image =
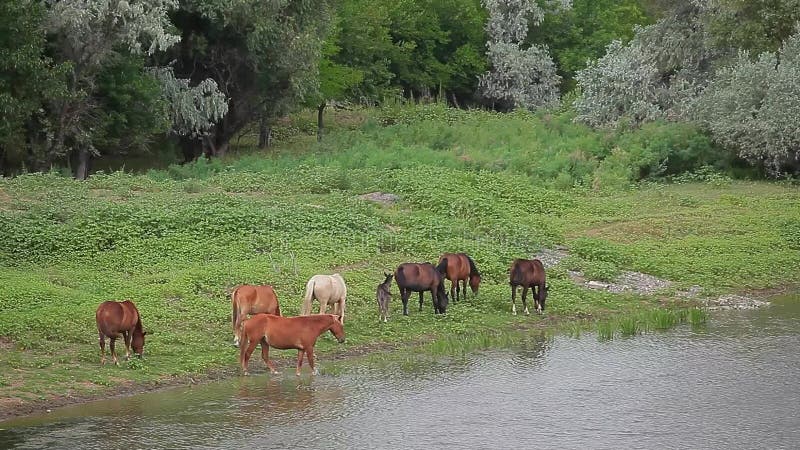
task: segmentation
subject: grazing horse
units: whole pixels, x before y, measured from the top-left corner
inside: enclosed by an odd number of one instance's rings
[[[301,315],[305,316],[311,314],[312,304],[314,297],[318,300],[320,304],[319,314],[325,314],[329,303],[332,304],[333,314],[340,316],[340,319],[343,325],[344,319],[347,290],[345,282],[339,273],[331,275],[315,275],[307,282],[304,302],[301,311]]]
[[[331,314],[322,314],[294,317],[284,317],[266,314],[256,314],[242,324],[242,343],[240,350],[239,362],[245,375],[248,374],[248,365],[250,357],[257,345],[261,342],[262,358],[269,369],[274,374],[278,373],[269,358],[269,348],[284,349],[298,349],[296,376],[300,374],[304,354],[306,355],[313,374],[319,373],[314,364],[314,346],[319,336],[326,331],[330,330],[340,343],[344,342],[345,336],[343,325],[338,316]]]
[[[449,300],[444,287],[444,272],[447,265],[447,259],[445,258],[435,267],[429,263],[404,263],[399,265],[395,272],[395,280],[399,288],[403,305],[403,314],[408,316],[408,309],[407,305],[411,292],[419,292],[419,297],[420,311],[422,310],[423,294],[426,290],[431,292],[435,314],[445,313]]]
[[[242,285],[235,289],[231,295],[232,309],[232,324],[234,332],[234,340],[233,345],[238,347],[240,342],[241,325],[242,321],[246,319],[248,314],[253,314],[264,313],[277,315],[281,315],[279,304],[275,291],[271,285]]]
[[[519,259],[515,259],[510,268],[510,283],[512,291],[512,313],[516,315],[515,299],[517,287],[522,285],[522,303],[524,307],[524,313],[529,315],[526,299],[528,288],[530,287],[532,292],[536,309],[540,313],[544,311],[546,298],[549,288],[546,284],[546,275],[544,267],[541,261],[537,259],[529,260]]]
[[[461,289],[459,285],[459,281],[463,281],[463,299],[466,300],[467,292],[467,279],[473,293],[477,295],[481,280],[481,276],[474,262],[469,256],[464,253],[444,253],[439,260],[439,265],[446,259],[447,261],[445,273],[445,277],[451,281],[450,295],[454,301],[458,301]]]
[[[101,352],[101,364],[105,365],[105,338],[109,337],[110,349],[114,364],[119,365],[115,349],[115,340],[122,336],[126,349],[126,361],[130,356],[130,347],[132,347],[135,354],[140,357],[142,356],[146,333],[143,329],[140,315],[134,303],[126,300],[122,302],[106,301],[100,304],[96,311],[96,321],[99,337],[99,344]]]
[[[376,299],[378,304],[380,315],[380,319],[384,322],[388,321],[389,304],[392,296],[390,289],[393,274],[384,272],[385,279],[384,282],[378,285],[376,293]]]

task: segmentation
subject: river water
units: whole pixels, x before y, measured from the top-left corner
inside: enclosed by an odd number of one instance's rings
[[[262,375],[97,402],[59,409],[42,416],[33,416],[0,423],[0,448],[282,448],[389,448],[393,449],[464,448],[682,448],[767,449],[800,448],[800,297],[787,297],[759,310],[714,312],[708,324],[700,329],[684,325],[670,331],[602,342],[591,332],[578,338],[533,336],[514,348],[488,351],[421,364],[393,363],[354,368],[339,376],[296,377],[288,366],[280,377]]]

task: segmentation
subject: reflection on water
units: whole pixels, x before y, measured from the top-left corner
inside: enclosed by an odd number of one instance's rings
[[[32,448],[53,447],[98,448],[441,448],[793,448],[800,442],[800,388],[796,380],[800,365],[800,298],[786,298],[762,310],[717,312],[705,329],[679,328],[670,332],[599,342],[591,333],[579,339],[533,335],[512,349],[484,352],[412,366],[388,364],[354,370],[338,377],[257,376],[64,408],[46,416],[25,418],[0,424],[0,447]]]

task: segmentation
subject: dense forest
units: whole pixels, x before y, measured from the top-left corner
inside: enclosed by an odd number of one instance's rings
[[[800,169],[800,0],[747,1],[743,0],[337,0],[5,0],[0,5],[0,173],[9,177],[24,172],[68,169],[77,178],[86,179],[96,158],[162,154],[165,147],[179,153],[184,161],[224,156],[236,136],[255,130],[260,147],[269,145],[271,130],[279,119],[302,108],[316,111],[321,139],[327,106],[381,106],[398,102],[444,101],[453,109],[564,111],[574,122],[602,130],[631,130],[654,124],[675,123],[712,143],[715,152],[696,158],[705,161],[718,154],[760,176],[781,177],[796,175]]]

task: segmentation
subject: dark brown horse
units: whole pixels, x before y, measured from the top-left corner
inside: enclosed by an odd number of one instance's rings
[[[395,280],[400,291],[404,315],[408,315],[408,309],[407,305],[411,292],[419,292],[419,297],[420,311],[422,310],[423,294],[426,290],[431,292],[435,314],[444,314],[449,303],[449,299],[444,287],[444,272],[447,265],[447,260],[446,258],[435,267],[429,263],[404,263],[399,265],[395,272]]]
[[[458,282],[463,281],[463,299],[466,300],[467,292],[467,279],[473,293],[477,295],[481,280],[481,276],[474,262],[469,256],[464,253],[444,253],[439,260],[439,264],[447,260],[445,276],[451,283],[450,295],[454,301],[458,301],[460,295],[461,289]]]
[[[376,299],[378,304],[380,315],[380,320],[384,322],[388,322],[389,305],[392,295],[390,289],[393,274],[387,273],[384,272],[385,279],[383,283],[379,284],[376,291]]]
[[[531,288],[537,312],[543,312],[545,308],[545,302],[549,288],[546,284],[546,275],[544,267],[541,261],[537,259],[529,260],[519,259],[515,259],[510,268],[510,283],[512,291],[512,313],[516,315],[515,299],[517,287],[522,285],[522,303],[524,307],[524,313],[529,315],[526,299],[528,288]]]
[[[241,325],[242,321],[246,319],[248,314],[266,313],[281,316],[280,309],[276,293],[271,285],[242,285],[235,289],[231,295],[232,309],[232,324],[234,332],[234,346],[239,347]]]
[[[122,336],[126,349],[126,361],[130,356],[130,348],[132,347],[135,354],[140,357],[142,356],[146,333],[143,329],[140,315],[134,303],[130,301],[117,302],[113,301],[107,301],[100,304],[96,311],[96,321],[99,337],[99,343],[101,354],[101,364],[105,365],[105,338],[109,337],[110,349],[114,364],[119,365],[115,349],[115,340]]]
[[[296,373],[299,377],[304,353],[314,374],[318,373],[314,363],[314,346],[319,336],[326,331],[330,330],[341,344],[345,339],[344,329],[339,316],[331,314],[321,314],[293,317],[284,317],[267,314],[257,314],[242,323],[242,344],[240,348],[239,362],[245,375],[248,374],[248,365],[250,357],[257,345],[261,342],[262,354],[262,359],[273,374],[278,373],[269,358],[269,348],[284,349],[298,349]]]

